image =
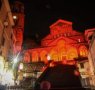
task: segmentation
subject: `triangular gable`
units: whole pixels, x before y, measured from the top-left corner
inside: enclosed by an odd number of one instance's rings
[[[50,28],[51,28],[57,25],[62,23],[65,24],[72,25],[72,22],[60,19],[59,20],[55,22],[55,23],[50,26]]]
[[[68,33],[72,32],[72,22],[71,22],[64,20],[59,19],[59,20],[50,26],[50,33],[53,35],[61,34]]]
[[[58,38],[56,38],[56,39],[51,41],[48,45],[49,46],[55,46],[58,41],[60,40],[64,40],[68,43],[76,43],[76,41],[67,37],[62,36]]]

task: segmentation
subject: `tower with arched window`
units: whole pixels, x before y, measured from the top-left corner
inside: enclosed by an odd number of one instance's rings
[[[24,4],[22,2],[16,1],[12,3],[14,4],[11,5],[11,10],[13,15],[13,19],[15,24],[13,28],[13,31],[14,35],[12,36],[13,40],[13,48],[14,54],[16,54],[21,51],[22,47],[23,40],[24,26]]]

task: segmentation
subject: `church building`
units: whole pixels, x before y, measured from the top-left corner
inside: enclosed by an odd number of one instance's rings
[[[41,46],[37,48],[35,48],[29,49],[25,51],[24,60],[26,62],[37,62],[41,61],[44,62],[48,62],[48,60],[52,60],[56,62],[62,61],[62,62],[66,61],[67,62],[71,62],[75,60],[77,58],[83,57],[87,57],[88,53],[87,46],[87,42],[85,40],[84,34],[75,30],[73,30],[72,23],[72,22],[60,19],[58,20],[50,26],[50,34],[49,34],[41,40]]]

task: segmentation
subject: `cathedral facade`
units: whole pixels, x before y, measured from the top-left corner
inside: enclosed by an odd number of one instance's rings
[[[48,62],[48,60],[52,60],[57,62],[60,61],[67,61],[67,62],[75,60],[76,58],[83,57],[87,57],[88,53],[87,46],[87,44],[84,37],[84,34],[79,32],[75,30],[73,30],[72,24],[73,23],[65,20],[60,19],[58,20],[53,24],[50,27],[50,34],[49,34],[44,38],[41,40],[41,46],[37,48],[34,48],[26,50],[24,56],[24,61],[27,62],[37,62],[41,61],[44,62]]]

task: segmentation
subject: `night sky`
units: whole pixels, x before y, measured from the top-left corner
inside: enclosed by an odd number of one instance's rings
[[[65,20],[72,21],[73,23],[73,27],[74,29],[82,32],[86,29],[88,28],[92,28],[95,27],[95,5],[94,0],[92,3],[91,0],[85,0],[85,2],[82,1],[84,0],[22,0],[20,1],[24,1],[23,2],[25,6],[25,27],[24,38],[29,38],[37,40],[39,39],[39,41],[48,34],[49,34],[50,28],[49,30],[49,26],[59,19],[60,19],[60,18]]]

